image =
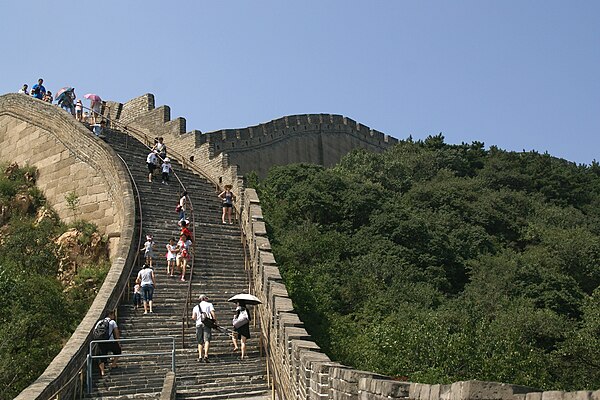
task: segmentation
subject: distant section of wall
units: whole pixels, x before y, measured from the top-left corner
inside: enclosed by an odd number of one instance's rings
[[[342,157],[355,148],[361,148],[380,153],[390,146],[397,143],[396,139],[340,115],[320,114],[287,116],[263,124],[241,129],[230,129],[206,133],[196,141],[201,144],[205,143],[211,148],[211,154],[228,153],[230,163],[238,165],[240,174],[245,174],[251,171],[256,171],[263,177],[272,166],[294,163],[312,163],[329,167],[338,163]]]
[[[328,114],[311,114],[287,116],[265,123],[241,129],[229,129],[205,133],[195,130],[186,133],[186,120],[181,117],[171,120],[171,112],[168,106],[155,107],[154,96],[149,93],[122,104],[122,110],[118,119],[119,123],[141,130],[151,139],[160,136],[164,137],[166,145],[176,150],[188,159],[193,156],[195,165],[204,170],[208,177],[220,185],[230,183],[235,186],[241,175],[255,170],[263,177],[272,166],[294,163],[313,163],[328,167],[337,164],[343,156],[355,148],[362,148],[379,153],[397,143],[397,139],[370,128],[344,116]]]
[[[0,97],[0,160],[10,162],[15,161],[22,165],[37,166],[39,174],[37,184],[64,221],[73,217],[65,204],[64,196],[73,189],[79,196],[81,213],[78,217],[96,223],[100,229],[111,236],[111,267],[88,312],[61,351],[36,381],[17,396],[18,400],[41,400],[57,398],[55,394],[60,388],[64,388],[60,398],[74,398],[73,386],[77,384],[79,371],[84,364],[93,326],[110,309],[115,308],[118,298],[128,279],[137,247],[133,245],[135,225],[135,206],[131,183],[123,164],[110,147],[96,137],[73,117],[57,107],[22,94],[8,94]]]

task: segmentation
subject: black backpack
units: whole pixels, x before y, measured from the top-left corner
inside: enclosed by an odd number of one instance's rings
[[[110,336],[110,331],[109,327],[110,325],[110,321],[108,318],[104,318],[106,319],[99,320],[95,326],[92,334],[94,340],[108,340]]]
[[[203,325],[208,328],[212,328],[215,327],[215,320],[211,318],[210,317],[207,313],[203,312],[199,304],[198,303],[198,307],[200,311],[200,319]]]

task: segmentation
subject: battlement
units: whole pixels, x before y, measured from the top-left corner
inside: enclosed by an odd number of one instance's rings
[[[283,140],[293,135],[315,134],[315,133],[328,135],[337,134],[349,135],[363,142],[368,146],[383,149],[397,143],[397,139],[359,123],[350,118],[335,114],[305,114],[287,116],[249,127],[237,129],[225,129],[206,133],[196,141],[201,144],[208,143],[213,147],[215,153],[226,151],[265,146],[272,142]]]
[[[225,129],[204,133],[199,130],[186,131],[186,119],[181,117],[171,120],[171,111],[169,106],[155,107],[154,95],[148,93],[131,100],[120,106],[116,105],[111,106],[111,115],[118,117],[119,122],[145,130],[151,136],[163,136],[168,145],[175,146],[180,153],[193,156],[203,168],[222,172],[222,163],[238,168],[235,173],[245,174],[253,170],[264,176],[272,166],[294,163],[314,163],[329,167],[334,165],[346,154],[357,147],[376,152],[381,152],[397,143],[397,139],[369,127],[343,115],[333,114],[303,114],[286,116],[263,123],[243,128]],[[212,178],[220,183],[223,179],[223,175],[216,175]],[[236,180],[232,175],[227,177],[227,181]],[[222,156],[218,161],[212,161],[218,156]]]

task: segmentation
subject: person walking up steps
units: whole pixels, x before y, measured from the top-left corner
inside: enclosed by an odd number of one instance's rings
[[[212,333],[211,329],[216,323],[216,317],[214,307],[212,303],[208,302],[208,297],[203,294],[199,296],[200,303],[194,307],[192,314],[192,319],[196,321],[196,332],[198,347],[198,360],[207,363],[209,362],[208,354],[210,341],[211,341]]]
[[[137,277],[140,281],[144,303],[144,314],[153,313],[153,293],[156,286],[154,272],[148,265],[144,264],[142,268],[139,272]]]
[[[120,338],[120,333],[115,320],[115,311],[109,311],[106,317],[96,323],[94,330],[94,337],[100,334],[96,332],[102,332],[103,339],[99,340],[110,340],[110,342],[103,342],[98,344],[100,355],[107,356],[110,352],[114,355],[120,355],[122,352],[120,344],[114,340]],[[99,358],[99,367],[101,376],[105,376],[105,362],[109,357]],[[112,369],[116,367],[117,361],[114,357],[111,365]]]
[[[235,331],[235,333],[231,335],[234,347],[234,351],[238,351],[237,339],[240,339],[241,345],[241,358],[242,360],[246,359],[246,342],[250,337],[250,316],[245,303],[246,302],[241,301],[236,302],[238,303],[236,310],[232,323]]]
[[[141,305],[142,301],[140,280],[136,279],[135,285],[133,291],[133,302],[134,310],[137,310]]]

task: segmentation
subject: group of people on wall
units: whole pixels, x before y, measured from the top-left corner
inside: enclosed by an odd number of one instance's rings
[[[198,354],[198,360],[205,363],[209,363],[209,351],[213,329],[230,333],[234,352],[240,352],[240,359],[247,359],[246,344],[250,336],[250,316],[245,300],[238,300],[232,322],[233,327],[229,329],[221,327],[217,321],[217,316],[213,305],[205,294],[201,294],[198,298],[199,302],[193,309],[191,317],[195,322]],[[178,225],[181,229],[178,241],[171,237],[165,247],[166,269],[166,277],[173,277],[177,275],[182,282],[186,282],[186,271],[190,256],[193,251],[193,236],[190,230],[190,224],[186,217],[186,211],[191,210],[191,204],[188,198],[188,194],[185,190],[179,199],[176,209],[178,213]],[[144,315],[153,314],[153,296],[157,283],[155,271],[156,245],[153,235],[149,233],[143,246],[140,251],[144,253],[144,263],[136,278],[133,293],[133,306],[135,310],[140,309],[143,303]],[[168,185],[172,168],[170,160],[167,156],[167,147],[162,137],[157,137],[146,159],[149,173],[148,180],[150,184],[161,160],[162,184]],[[109,321],[110,333],[110,338],[108,342],[99,344],[100,354],[105,357],[100,359],[100,371],[103,376],[105,369],[104,363],[110,353],[121,354],[121,347],[118,341],[120,334],[115,319],[115,312],[109,312],[104,319]],[[225,224],[233,224],[232,210],[236,197],[232,190],[232,185],[225,185],[224,189],[218,196],[222,203],[221,223]],[[113,359],[113,367],[117,359]]]
[[[101,116],[101,112],[102,106],[109,107],[96,95],[90,94],[85,96],[89,97],[90,103],[89,112],[84,107],[81,99],[77,99],[75,92],[75,88],[71,87],[65,87],[56,92],[56,99],[51,91],[45,89],[43,78],[39,78],[36,84],[33,85],[30,90],[28,84],[24,84],[18,92],[51,104],[55,101],[58,105],[76,118],[80,122],[85,122],[90,124],[96,136],[100,136],[102,128],[105,124],[105,120]]]

